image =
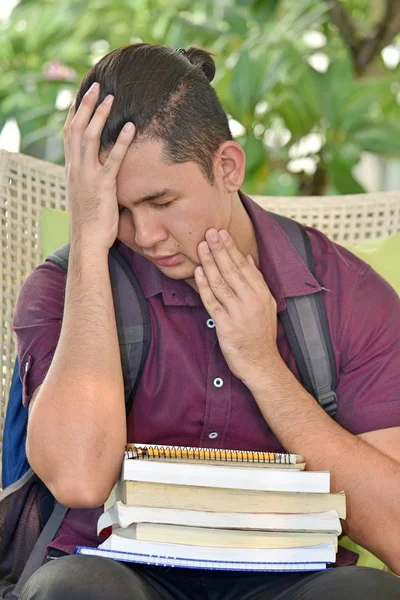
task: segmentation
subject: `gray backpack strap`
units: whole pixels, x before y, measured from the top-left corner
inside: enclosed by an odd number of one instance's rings
[[[21,477],[16,481],[5,488],[0,492],[0,503],[4,500],[9,496],[23,487],[32,477],[36,477],[36,475],[30,467],[27,472]]]
[[[124,383],[126,410],[128,415],[141,377],[151,342],[151,322],[146,300],[144,296],[139,283],[132,269],[114,245],[109,251],[109,270],[114,303]],[[45,259],[54,263],[67,272],[70,246],[67,244]]]
[[[142,374],[151,343],[151,322],[147,303],[138,281],[131,267],[116,248],[111,247],[109,257],[109,267],[114,303],[119,341],[124,382],[126,409],[127,415],[130,412],[135,394]]]
[[[54,538],[68,510],[68,508],[56,502],[53,510],[34,546],[33,549],[17,583],[13,589],[12,593],[15,598],[19,598],[22,590],[28,580],[44,563],[47,551],[47,547]]]
[[[286,298],[286,310],[282,311],[279,316],[291,349],[294,355],[304,387],[316,398],[325,411],[333,417],[337,411],[337,397],[335,391],[337,383],[336,379],[336,367],[327,318],[321,291],[306,296]],[[315,270],[310,241],[304,228],[298,222],[276,214],[270,213],[283,229],[301,257],[315,277]]]

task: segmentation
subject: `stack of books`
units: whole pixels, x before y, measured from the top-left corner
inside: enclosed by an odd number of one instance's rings
[[[335,561],[341,527],[340,519],[345,519],[345,493],[330,493],[330,473],[305,471],[304,457],[298,455],[277,453],[129,444],[126,451],[120,480],[108,499],[98,523],[98,535],[109,535],[98,548],[77,547],[76,553],[101,555],[123,561],[165,566],[243,571],[308,571],[325,569]]]

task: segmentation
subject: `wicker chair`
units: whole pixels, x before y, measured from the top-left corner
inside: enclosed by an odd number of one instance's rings
[[[41,261],[39,238],[39,215],[44,206],[66,210],[66,194],[63,168],[28,156],[0,151],[0,242],[1,246],[0,269],[0,320],[1,342],[0,369],[0,443],[2,434],[6,407],[16,352],[15,340],[11,330],[11,323],[17,297],[22,283],[27,276]],[[253,197],[256,201],[269,210],[288,216],[320,230],[335,241],[350,244],[365,240],[378,238],[400,230],[400,192],[340,196],[292,198],[276,197]]]

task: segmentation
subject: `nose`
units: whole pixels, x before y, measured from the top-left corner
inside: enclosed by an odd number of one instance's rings
[[[153,218],[134,218],[135,234],[135,241],[136,245],[143,249],[150,249],[154,247],[159,243],[168,239],[168,233],[161,223],[157,222],[157,220]]]

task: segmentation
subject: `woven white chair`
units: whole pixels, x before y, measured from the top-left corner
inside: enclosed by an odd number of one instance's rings
[[[1,250],[0,265],[0,322],[1,340],[0,373],[0,441],[2,434],[6,407],[16,352],[15,338],[11,330],[11,323],[19,290],[25,278],[42,261],[39,239],[39,216],[42,209],[50,207],[67,210],[64,168],[28,156],[0,151],[0,246]],[[340,196],[314,197],[253,197],[257,202],[269,210],[295,219],[302,223],[315,227],[337,242],[351,244],[388,235],[400,231],[400,192],[381,193]]]

